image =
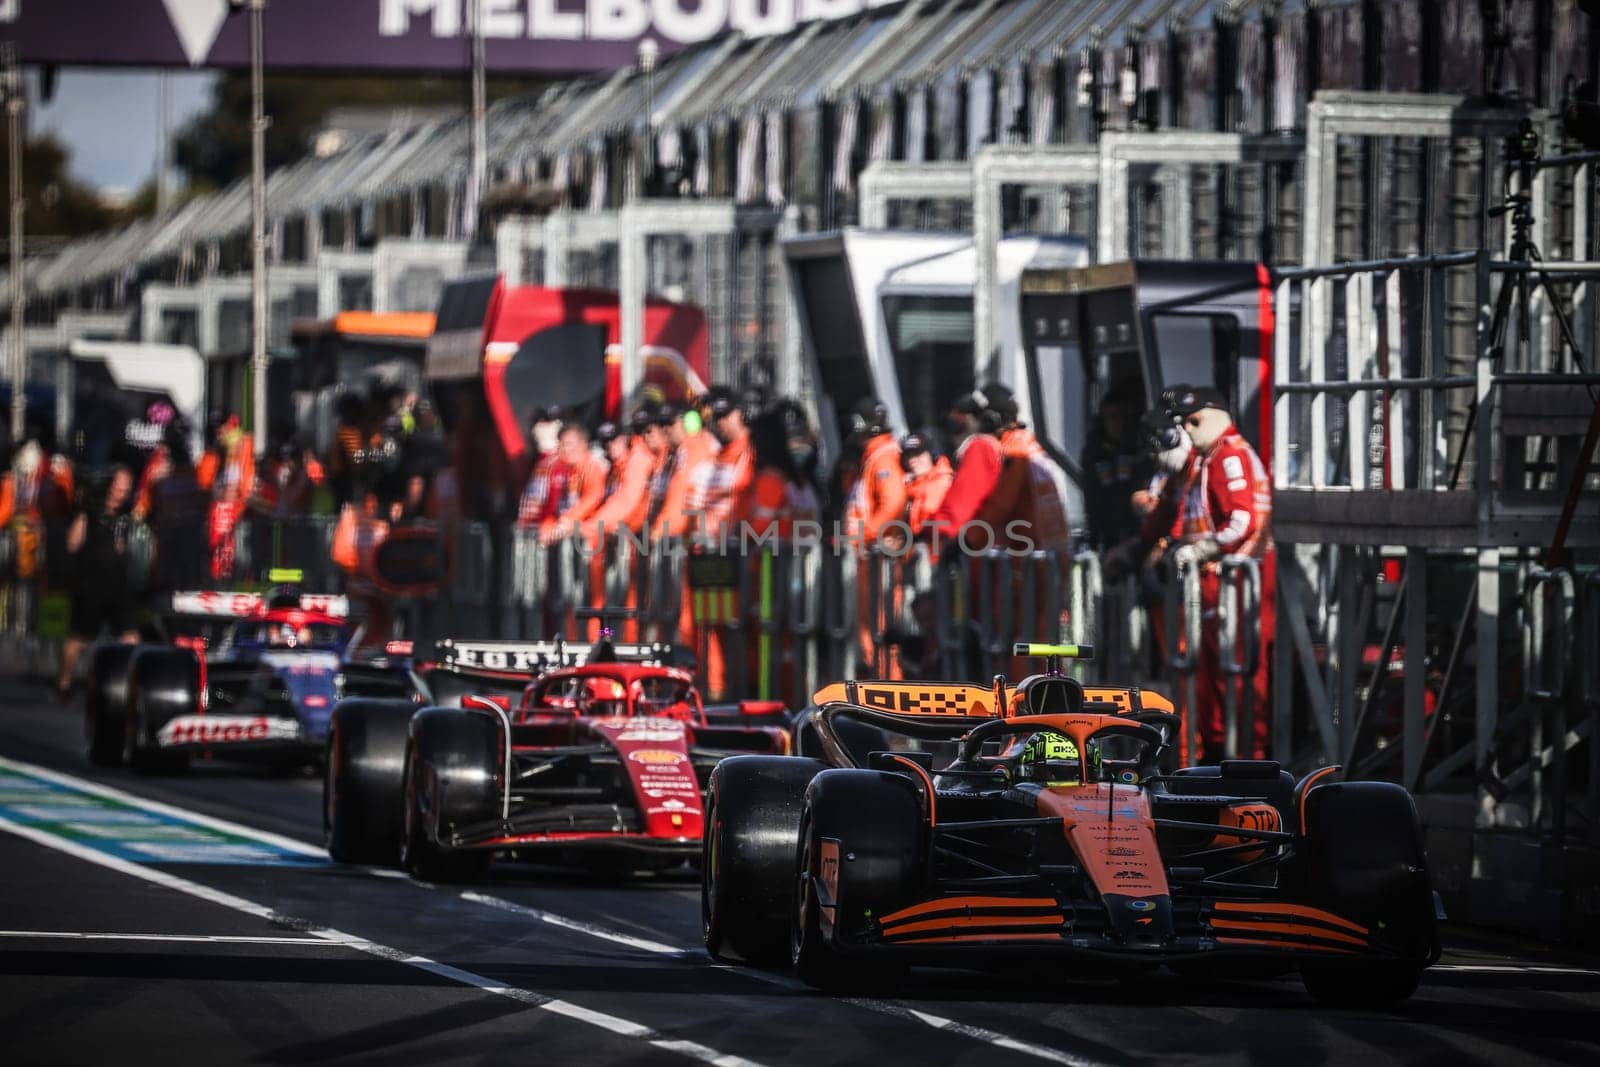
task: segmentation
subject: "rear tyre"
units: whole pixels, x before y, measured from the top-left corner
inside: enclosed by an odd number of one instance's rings
[[[88,760],[98,767],[120,767],[124,761],[124,748],[128,725],[128,702],[131,660],[140,646],[123,644],[97,645],[92,655],[89,668],[89,682],[85,705],[85,730]]]
[[[913,783],[904,776],[876,771],[835,769],[819,775],[808,788],[796,864],[796,904],[791,933],[791,960],[800,978],[808,984],[831,993],[882,992],[891,990],[904,978],[904,964],[875,954],[855,955],[839,950],[840,937],[863,931],[872,921],[913,902],[922,888],[927,830],[921,799]],[[831,920],[823,896],[832,881],[834,888]],[[831,856],[837,867],[826,871],[824,860]]]
[[[723,961],[757,964],[782,963],[788,952],[794,887],[793,866],[799,843],[799,826],[807,786],[827,765],[813,758],[737,756],[719,762],[709,782],[701,867],[703,939],[709,954]]]
[[[405,773],[405,820],[401,846],[402,865],[418,880],[439,883],[459,883],[480,880],[486,873],[492,856],[489,851],[456,849],[444,844],[457,830],[493,820],[500,811],[500,798],[495,787],[504,747],[499,722],[488,713],[467,709],[426,709],[413,717]]]
[[[392,865],[398,862],[403,817],[406,744],[410,721],[418,708],[408,700],[349,699],[337,704],[330,721],[323,780],[323,824],[325,844],[333,861],[344,863]]]
[[[200,708],[199,665],[194,653],[186,649],[143,647],[131,658],[129,692],[129,712],[125,726],[123,757],[128,766],[141,773],[177,773],[188,767],[189,757],[185,752],[161,750],[158,740],[161,729],[177,717],[194,714]]]
[[[1440,946],[1419,819],[1410,795],[1397,784],[1377,782],[1350,782],[1314,787],[1305,798],[1306,852],[1306,881],[1313,902],[1334,913],[1369,927],[1378,950],[1399,958],[1313,961],[1301,965],[1306,989],[1318,1000],[1334,1006],[1387,1007],[1404,1000],[1415,991],[1423,969],[1436,958]]]

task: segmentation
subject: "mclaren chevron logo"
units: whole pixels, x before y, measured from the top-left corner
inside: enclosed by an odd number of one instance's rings
[[[201,66],[208,56],[228,15],[228,0],[162,0],[190,66]]]

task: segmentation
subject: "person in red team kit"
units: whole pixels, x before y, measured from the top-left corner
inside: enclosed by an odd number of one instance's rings
[[[964,526],[976,519],[999,486],[1003,463],[1002,448],[996,435],[1002,422],[982,392],[975,391],[957,400],[947,418],[947,426],[955,443],[955,475],[942,501],[927,524],[943,547],[955,543]],[[977,530],[969,534],[969,545],[977,551],[987,546],[991,537],[997,543],[1002,531],[991,531],[989,538]]]
[[[1202,623],[1196,682],[1196,713],[1205,757],[1211,761],[1223,757],[1226,738],[1225,701],[1227,680],[1220,665],[1218,604],[1220,585],[1220,559],[1225,556],[1245,556],[1257,560],[1261,569],[1260,612],[1255,624],[1258,642],[1255,672],[1246,678],[1250,726],[1241,725],[1240,758],[1264,756],[1267,747],[1268,713],[1268,667],[1275,623],[1275,555],[1270,533],[1271,483],[1259,456],[1234,425],[1223,397],[1217,391],[1204,387],[1184,390],[1173,396],[1173,410],[1193,444],[1198,458],[1183,508],[1185,534],[1171,555],[1174,562],[1191,561],[1201,567]]]

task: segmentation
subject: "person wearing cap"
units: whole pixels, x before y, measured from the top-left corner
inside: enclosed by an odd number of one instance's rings
[[[714,390],[706,406],[711,435],[719,447],[712,458],[696,466],[691,474],[686,510],[692,516],[690,529],[716,542],[726,543],[732,551],[738,551],[741,523],[749,518],[754,490],[754,456],[744,412],[736,396],[727,390]],[[721,626],[712,626],[706,635],[703,671],[707,691],[715,700],[728,697],[726,665],[730,659],[728,632]],[[690,632],[695,634],[693,594],[685,588],[680,626],[681,632],[686,618]]]
[[[657,457],[644,439],[652,424],[654,410],[642,409],[635,412],[629,423],[630,432],[625,433],[614,423],[603,423],[596,433],[610,463],[603,502],[589,521],[590,542],[598,547],[601,534],[610,538],[623,528],[636,534],[643,530],[650,502],[650,482],[657,465]]]
[[[549,546],[580,532],[588,520],[597,512],[604,500],[608,473],[608,463],[592,451],[589,431],[581,422],[569,421],[559,430],[557,455],[566,472],[561,494],[556,502],[556,515],[540,525],[540,543]]]
[[[564,414],[560,407],[552,406],[537,411],[530,425],[531,450],[532,460],[518,504],[517,525],[521,528],[538,528],[556,516],[560,499],[565,491],[566,469],[559,456],[559,440]]]
[[[905,478],[898,441],[889,430],[887,408],[875,398],[867,397],[858,402],[850,417],[851,437],[860,442],[859,468],[846,500],[844,530],[849,543],[861,554],[863,569],[856,583],[858,628],[857,663],[878,664],[871,673],[876,677],[895,678],[899,673],[892,663],[886,668],[880,664],[879,653],[886,650],[880,639],[880,629],[873,617],[873,588],[879,572],[868,568],[872,550],[877,547],[889,523],[904,520],[906,512]],[[894,604],[884,604],[881,611],[885,618],[893,618]]]
[[[1011,390],[1000,382],[984,386],[984,394],[999,421],[1002,468],[996,489],[980,512],[980,518],[989,523],[1003,547],[1049,550],[1065,555],[1071,548],[1070,525],[1066,510],[1066,476],[1034,434],[1020,419],[1019,407]],[[1012,522],[1024,523],[1015,536],[1008,532]]]
[[[906,470],[907,521],[913,537],[919,537],[941,505],[954,477],[954,472],[945,456],[935,458],[928,440],[920,434],[913,433],[905,436],[900,442],[901,454]]]
[[[718,447],[711,460],[700,464],[691,474],[687,508],[697,519],[699,532],[712,539],[737,535],[738,524],[749,516],[754,482],[754,456],[742,405],[730,390],[713,391],[707,410],[711,436]]]
[[[1198,724],[1207,759],[1223,758],[1226,739],[1225,702],[1227,680],[1221,669],[1218,606],[1220,591],[1220,558],[1231,554],[1259,560],[1261,575],[1256,671],[1248,680],[1251,690],[1251,734],[1241,738],[1245,750],[1232,755],[1242,758],[1265,755],[1268,725],[1268,667],[1275,626],[1275,555],[1270,533],[1271,483],[1261,459],[1233,423],[1225,398],[1214,388],[1198,387],[1174,393],[1173,410],[1194,447],[1196,468],[1184,501],[1185,528],[1180,543],[1167,554],[1173,564],[1191,564],[1200,567],[1202,608],[1201,643],[1197,664],[1196,692]]]
[[[957,399],[946,419],[946,425],[955,443],[955,475],[943,500],[930,519],[927,528],[948,544],[955,542],[966,525],[979,517],[980,511],[997,489],[1003,464],[1003,458],[996,433],[1000,425],[999,419],[983,393],[975,391]]]
[[[636,434],[654,459],[649,483],[645,527],[649,531],[655,528],[663,509],[676,464],[675,427],[681,433],[681,412],[668,401],[654,405],[646,404],[635,414]]]
[[[690,531],[689,505],[693,481],[699,468],[715,459],[720,446],[708,427],[713,398],[728,396],[727,390],[721,387],[713,387],[697,398],[693,405],[669,426],[668,431],[672,447],[671,461],[661,505],[653,522],[652,531],[656,538],[681,537]]]

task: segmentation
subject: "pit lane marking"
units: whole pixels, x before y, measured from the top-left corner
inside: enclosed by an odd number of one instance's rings
[[[524,988],[506,985],[481,975],[338,930],[287,917],[262,904],[178,876],[167,871],[130,861],[76,842],[45,829],[15,822],[0,814],[0,830],[88,862],[252,917],[295,927],[325,943],[366,953],[378,958],[407,965],[445,979],[644,1042],[657,1049],[721,1067],[762,1067],[758,1062],[724,1053],[697,1042],[667,1037],[649,1027]]]
[[[89,941],[224,944],[313,945],[326,947],[330,944],[326,939],[314,937],[154,934],[60,931],[0,930],[0,939],[33,940],[62,940]]]
[[[475,891],[463,891],[458,894],[460,899],[531,918],[556,927],[623,945],[654,954],[681,957],[687,955],[689,950],[615,931],[596,925]]]
[[[135,862],[266,865],[300,867],[329,865],[325,850],[290,838],[200,814],[26,762],[0,757],[0,815],[17,824],[41,828],[108,855]]]
[[[326,859],[325,850],[307,843],[222,819],[206,816],[41,767],[0,757],[0,769],[10,769],[131,805],[143,806],[176,819],[185,819],[228,834],[260,840],[306,856]],[[1028,1043],[1002,1033],[918,1011],[889,1000],[861,998],[839,998],[845,1003],[882,1015],[914,1022],[990,1045],[1070,1067],[1098,1067],[1097,1061],[1045,1046]],[[646,939],[476,891],[455,893],[465,901],[523,915],[565,930],[661,956],[692,960],[699,954],[696,948],[684,948]],[[814,992],[795,978],[711,962],[710,969],[725,970],[759,982],[778,985],[797,993]],[[357,864],[356,868],[381,877],[405,879],[425,888],[448,892],[445,888],[411,880],[403,871]],[[510,996],[498,988],[488,991]],[[671,1052],[669,1045],[657,1045]]]
[[[1567,966],[1524,964],[1435,964],[1424,971],[1424,975],[1435,973],[1537,974],[1600,977],[1600,970]]]

